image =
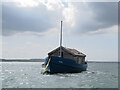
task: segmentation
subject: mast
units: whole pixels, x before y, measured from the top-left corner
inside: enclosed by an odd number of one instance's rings
[[[61,27],[60,38],[60,57],[62,57],[62,20],[61,22]]]

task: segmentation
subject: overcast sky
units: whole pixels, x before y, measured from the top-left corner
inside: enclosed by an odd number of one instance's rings
[[[29,0],[29,3],[25,0],[5,0],[2,4],[2,26],[3,36],[2,34],[3,39],[2,43],[3,43],[3,53],[2,57],[5,58],[44,58],[48,55],[46,54],[59,46],[60,23],[61,19],[63,22],[63,46],[66,47],[70,48],[74,48],[87,55],[86,59],[88,60],[97,61],[117,61],[118,59],[118,39],[117,35],[118,31],[118,3],[116,2],[84,2],[71,2],[61,2],[61,0]]]

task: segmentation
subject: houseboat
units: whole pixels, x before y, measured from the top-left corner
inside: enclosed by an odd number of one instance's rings
[[[62,46],[62,20],[61,23],[61,27],[60,42],[60,46],[57,48],[48,53],[48,56],[45,60],[45,64],[44,62],[45,68],[44,73],[48,72],[51,73],[74,73],[84,71],[88,70],[87,69],[87,62],[85,60],[86,55],[79,51],[75,49],[73,49],[67,48]]]

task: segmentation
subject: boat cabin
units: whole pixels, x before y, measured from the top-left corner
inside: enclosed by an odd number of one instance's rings
[[[77,63],[81,64],[85,64],[85,59],[86,55],[82,53],[75,49],[72,49],[61,46],[61,57],[64,58],[75,60]],[[54,50],[48,53],[48,56],[58,56],[59,58],[60,54],[60,47],[59,47]]]

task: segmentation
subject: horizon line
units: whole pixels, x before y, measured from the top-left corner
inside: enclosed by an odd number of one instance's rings
[[[0,58],[1,61],[2,59],[9,60],[23,60],[26,59],[24,60],[37,59],[46,59],[44,58]],[[120,62],[120,61],[116,60],[109,60],[111,61],[103,60],[86,60],[86,62]]]

